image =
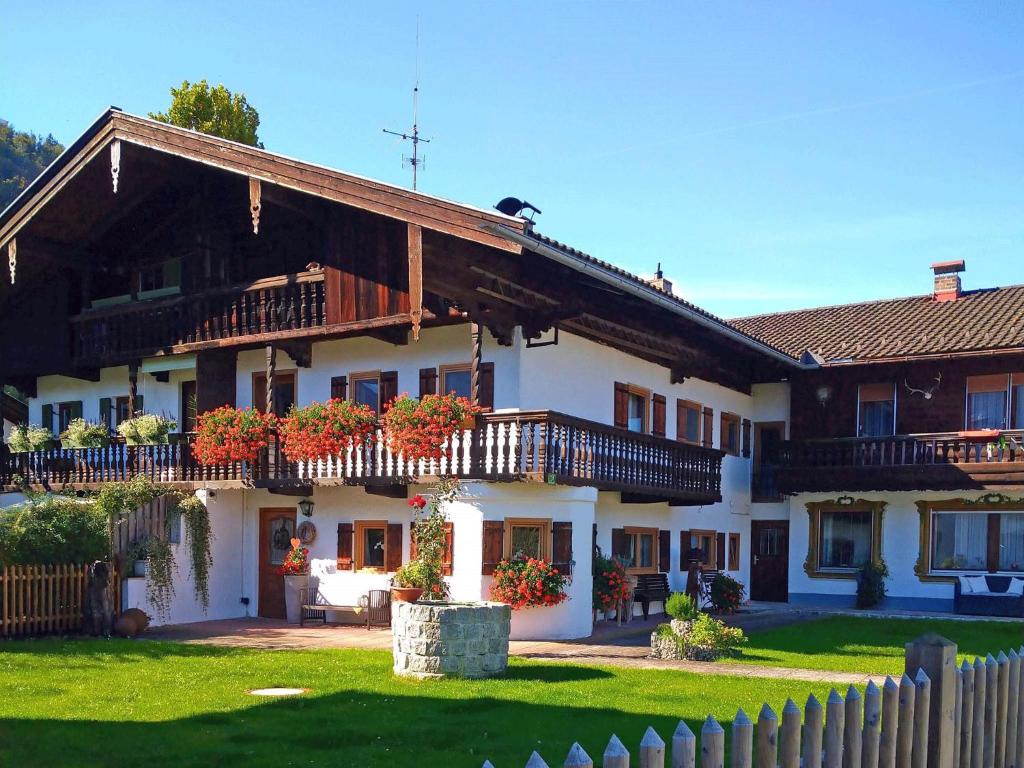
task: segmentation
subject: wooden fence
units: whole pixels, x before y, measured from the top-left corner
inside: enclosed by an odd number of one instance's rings
[[[823,706],[812,694],[802,710],[791,700],[785,702],[781,720],[766,703],[754,723],[741,708],[731,726],[729,765],[733,768],[986,768],[1024,768],[1024,675],[1021,668],[1024,647],[956,666],[956,645],[933,634],[907,644],[905,673],[899,683],[888,676],[881,687],[870,681],[863,695],[851,685],[844,699],[834,688]],[[605,768],[665,768],[723,768],[726,763],[726,733],[711,715],[702,726],[699,741],[687,723],[680,721],[668,744],[653,728],[648,728],[637,748],[636,761],[617,736],[611,735],[600,764]],[[579,743],[574,743],[562,764],[565,768],[592,768],[596,764]],[[535,751],[526,764],[526,768],[548,768],[548,763]],[[483,768],[495,768],[488,760]]]
[[[88,582],[89,565],[69,564],[51,565],[16,565],[0,567],[0,637],[10,637],[47,634],[81,630]],[[111,575],[112,607],[119,613],[121,594],[121,583],[115,571]]]

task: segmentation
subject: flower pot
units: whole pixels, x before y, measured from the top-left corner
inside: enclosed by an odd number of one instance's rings
[[[135,560],[133,564],[133,577],[148,577],[149,565],[147,560]]]
[[[422,588],[408,587],[392,587],[391,592],[395,602],[414,602],[419,599],[423,592]]]
[[[286,618],[289,623],[298,623],[300,619],[301,605],[301,594],[302,590],[306,589],[309,583],[309,574],[302,574],[300,575],[288,575],[284,576],[285,590]]]

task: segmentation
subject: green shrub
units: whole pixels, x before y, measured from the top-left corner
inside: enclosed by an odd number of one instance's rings
[[[866,563],[861,569],[857,577],[856,608],[869,608],[873,607],[882,601],[886,595],[885,579],[889,574],[886,564],[882,561],[875,563]]]
[[[52,431],[44,427],[23,424],[13,427],[8,439],[8,446],[12,452],[26,452],[46,449],[54,438]]]
[[[715,611],[723,613],[731,613],[737,611],[741,603],[745,589],[742,583],[722,573],[718,573],[713,580],[710,587],[710,600]]]
[[[64,448],[86,448],[103,447],[109,444],[110,433],[107,425],[87,421],[81,417],[71,421],[65,431],[61,434],[62,444]]]
[[[700,613],[700,609],[693,597],[683,592],[675,592],[670,595],[665,604],[665,612],[675,619],[687,621],[695,619]]]
[[[687,647],[694,647],[711,652],[714,656],[737,655],[741,646],[748,641],[741,629],[726,626],[723,622],[706,614],[701,614],[693,622],[684,639]]]
[[[0,562],[7,564],[35,564],[82,563],[108,558],[109,542],[106,516],[89,502],[66,496],[42,496],[0,511]]]

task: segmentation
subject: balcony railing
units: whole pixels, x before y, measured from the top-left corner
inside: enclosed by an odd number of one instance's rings
[[[296,331],[325,325],[327,315],[324,274],[321,270],[259,280],[252,283],[205,292],[85,311],[73,319],[73,357],[85,361],[105,360],[212,341],[292,330]]]
[[[681,503],[712,503],[721,499],[721,451],[635,433],[549,411],[481,415],[473,428],[461,431],[453,438],[449,457],[436,461],[410,462],[390,451],[381,434],[343,455],[316,462],[288,462],[275,441],[257,463],[215,467],[202,466],[194,457],[190,438],[176,444],[135,447],[116,442],[105,448],[57,449],[27,453],[10,453],[6,447],[0,448],[0,486],[12,486],[17,476],[31,484],[54,488],[66,485],[96,485],[143,475],[159,483],[282,485],[381,484],[407,482],[421,476],[444,475],[495,481],[530,480],[646,495]]]

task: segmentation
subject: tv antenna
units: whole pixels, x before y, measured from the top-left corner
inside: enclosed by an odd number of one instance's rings
[[[429,143],[430,139],[423,138],[419,135],[418,122],[419,59],[419,20],[417,16],[416,39],[416,76],[413,91],[413,119],[411,132],[402,132],[382,129],[384,133],[398,137],[404,141],[412,141],[412,154],[410,158],[403,154],[403,168],[407,165],[412,168],[413,190],[417,190],[418,171],[421,166],[425,167],[427,157],[419,157],[418,143]]]

